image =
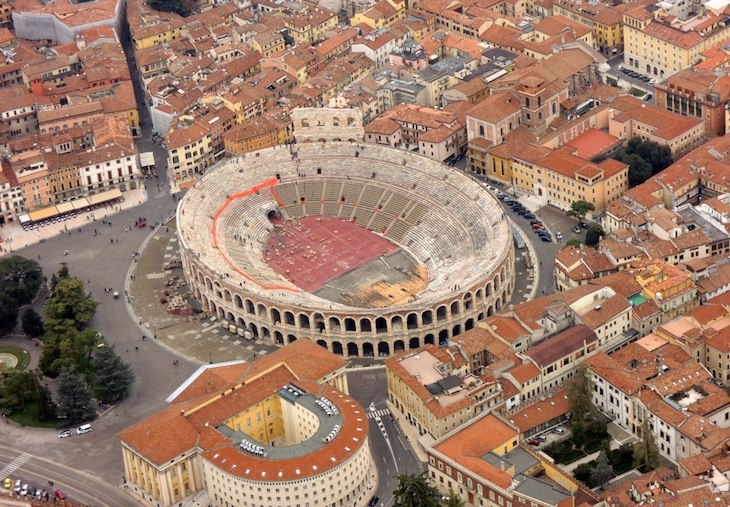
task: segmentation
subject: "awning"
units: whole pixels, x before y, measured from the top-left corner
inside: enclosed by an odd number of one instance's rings
[[[56,206],[58,213],[67,213],[73,211],[74,209],[73,205],[69,202],[65,202],[57,205]]]
[[[51,206],[45,208],[34,211],[29,214],[32,221],[37,221],[49,218],[57,215],[58,213],[56,206]]]
[[[86,208],[90,205],[88,200],[86,199],[88,198],[80,198],[74,200],[70,202],[75,210],[78,210]]]
[[[140,166],[143,167],[150,167],[155,165],[155,161],[154,154],[153,152],[142,152],[144,153],[140,153]]]
[[[113,189],[111,190],[94,195],[88,197],[89,204],[94,205],[106,202],[112,200],[117,199],[122,197],[122,192],[118,189]]]
[[[18,221],[22,224],[24,224],[32,221],[28,213],[22,213],[17,215]]]

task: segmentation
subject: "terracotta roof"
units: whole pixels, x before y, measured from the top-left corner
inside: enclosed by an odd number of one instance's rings
[[[551,365],[560,359],[598,340],[597,336],[587,325],[579,324],[564,331],[526,351],[525,355],[531,358],[539,367],[544,368]]]
[[[517,426],[522,434],[526,433],[530,430],[560,417],[570,411],[567,396],[567,389],[558,390],[552,397],[546,397],[544,401],[538,401],[527,407],[513,414],[509,417],[509,421]]]

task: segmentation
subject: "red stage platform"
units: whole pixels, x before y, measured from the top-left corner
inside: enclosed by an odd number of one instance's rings
[[[362,226],[337,218],[325,216],[309,216],[294,220],[272,219],[275,229],[270,235],[265,250],[265,259],[272,269],[305,291],[316,292],[331,279],[348,272],[376,258],[396,252],[400,247]]]

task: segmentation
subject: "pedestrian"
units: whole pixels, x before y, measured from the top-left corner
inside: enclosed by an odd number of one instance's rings
[[[138,351],[139,349],[139,347],[137,346],[135,346],[135,350]]]
[[[41,260],[41,256],[39,253],[38,258],[38,260]]]

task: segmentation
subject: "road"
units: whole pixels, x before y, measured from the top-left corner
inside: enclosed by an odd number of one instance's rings
[[[385,368],[380,366],[363,369],[356,369],[348,371],[348,381],[351,396],[361,404],[368,414],[369,422],[369,434],[373,456],[378,468],[378,486],[376,492],[370,495],[380,497],[379,505],[387,506],[392,504],[393,498],[393,492],[397,487],[397,475],[407,472],[412,473],[420,473],[422,465],[411,448],[406,438],[400,434],[386,409],[387,393]],[[374,412],[368,408],[372,405],[376,408]],[[375,415],[379,415],[379,423]],[[357,389],[352,388],[357,385]]]

